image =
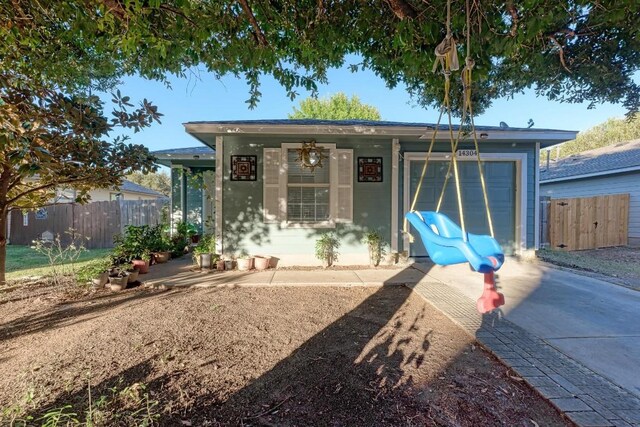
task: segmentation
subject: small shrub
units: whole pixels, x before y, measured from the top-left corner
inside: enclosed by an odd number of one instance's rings
[[[375,266],[378,266],[386,254],[386,250],[385,249],[386,243],[378,232],[372,231],[366,233],[363,240],[365,244],[367,244],[369,252],[370,263]]]
[[[75,264],[82,253],[86,251],[84,244],[85,238],[76,234],[73,228],[64,233],[69,236],[70,243],[65,245],[61,237],[58,233],[52,241],[48,241],[40,240],[34,241],[34,247],[35,251],[47,257],[51,268],[51,276],[53,283],[57,285],[61,284],[61,277],[69,273],[67,266],[70,267],[70,273],[75,277]]]
[[[90,281],[105,272],[107,272],[112,265],[111,259],[107,257],[93,260],[80,267],[76,275],[78,282],[83,284]]]
[[[333,263],[337,261],[339,253],[338,254],[337,250],[341,244],[335,235],[331,233],[323,233],[320,237],[316,242],[315,247],[315,254],[317,259],[321,260],[326,267],[330,267]]]

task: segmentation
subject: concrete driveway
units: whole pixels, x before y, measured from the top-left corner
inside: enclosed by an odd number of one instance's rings
[[[509,259],[499,273],[498,284],[507,301],[502,310],[507,319],[537,336],[567,355],[640,397],[640,371],[638,363],[640,359],[640,292],[629,289],[587,276],[532,263],[522,263]],[[467,266],[456,266],[444,267],[427,265],[425,269],[429,275],[456,288],[474,300],[482,293],[482,275],[471,272]]]

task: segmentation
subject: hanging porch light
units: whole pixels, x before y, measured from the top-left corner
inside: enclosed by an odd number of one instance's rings
[[[307,142],[303,140],[301,149],[297,149],[298,157],[297,161],[299,161],[302,167],[308,168],[313,172],[316,167],[323,167],[322,161],[327,157],[322,153],[322,149],[317,147],[315,140],[312,140]]]

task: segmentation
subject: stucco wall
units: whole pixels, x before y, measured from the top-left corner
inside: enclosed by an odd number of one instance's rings
[[[251,137],[225,136],[224,141],[223,184],[223,218],[224,252],[230,254],[242,253],[271,255],[281,258],[281,264],[318,264],[314,257],[315,241],[323,232],[334,231],[341,241],[339,263],[368,264],[368,254],[366,246],[362,242],[363,234],[368,230],[379,231],[387,242],[391,239],[391,139],[382,140],[365,138],[356,140],[342,137],[326,137],[316,138],[317,143],[336,143],[338,149],[354,149],[354,164],[358,156],[382,157],[384,182],[380,183],[357,183],[357,174],[354,166],[353,183],[353,195],[354,219],[352,224],[337,224],[335,229],[293,228],[283,228],[278,224],[264,224],[263,219],[263,187],[262,183],[263,167],[263,148],[280,148],[282,142],[300,142],[302,138],[267,137]],[[256,155],[258,160],[258,180],[253,182],[230,181],[230,155]]]
[[[574,198],[613,194],[620,194],[627,193],[630,195],[629,218],[629,236],[630,244],[636,245],[640,245],[640,172],[604,176],[570,181],[563,181],[551,183],[541,183],[540,188],[542,195],[554,198]]]
[[[334,231],[341,240],[339,263],[368,263],[367,247],[361,242],[365,230],[378,230],[389,243],[391,239],[391,162],[392,144],[391,138],[377,138],[321,137],[315,139],[320,143],[336,143],[338,148],[353,149],[354,165],[353,190],[354,224],[338,224],[335,229],[283,228],[278,224],[264,224],[262,209],[263,188],[261,179],[263,172],[263,148],[279,148],[283,142],[300,142],[302,138],[271,137],[267,136],[260,137],[225,135],[223,145],[223,244],[225,254],[249,253],[271,255],[282,258],[283,264],[317,264],[314,255],[316,237],[327,231]],[[516,144],[508,142],[492,143],[483,141],[481,151],[485,153],[525,153],[527,161],[526,168],[527,216],[525,248],[533,248],[535,231],[534,217],[536,152],[534,143]],[[230,181],[230,155],[256,155],[258,160],[258,180],[253,182]],[[356,158],[366,156],[383,157],[383,183],[358,183],[355,168]],[[401,155],[407,152],[425,152],[429,146],[427,141],[401,141]],[[399,183],[398,230],[402,228],[403,210],[403,163],[401,158],[399,168]],[[436,151],[446,151],[447,145],[443,143],[437,146]],[[402,251],[402,234],[398,246]]]

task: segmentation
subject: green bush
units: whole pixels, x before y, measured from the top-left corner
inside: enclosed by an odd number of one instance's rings
[[[216,252],[215,241],[215,237],[210,234],[205,234],[200,240],[197,245],[194,249],[194,255],[199,255],[207,253],[215,254]]]
[[[377,266],[381,261],[386,253],[385,247],[386,245],[382,237],[377,231],[372,231],[365,233],[363,241],[368,246],[369,252],[370,261],[372,265]]]
[[[78,271],[76,275],[77,278],[80,283],[84,283],[88,282],[97,277],[101,274],[107,271],[112,266],[112,262],[110,258],[106,257],[93,260],[82,266]]]
[[[339,253],[337,251],[340,245],[340,243],[336,236],[331,233],[323,233],[320,237],[316,242],[315,247],[315,253],[316,257],[324,263],[328,267],[338,260]]]

